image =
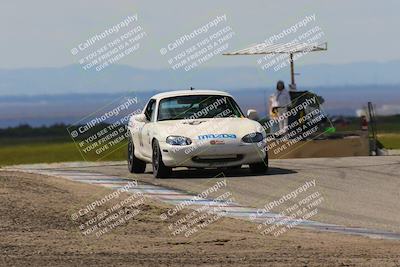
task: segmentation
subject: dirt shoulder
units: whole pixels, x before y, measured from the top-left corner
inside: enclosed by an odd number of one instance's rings
[[[160,220],[160,214],[165,213],[168,207],[162,204],[148,200],[140,206],[141,212],[125,223],[98,238],[83,236],[75,222],[71,220],[71,214],[112,191],[105,188],[51,177],[3,171],[0,174],[0,252],[0,266],[76,266],[80,265],[115,266],[248,266],[284,265],[317,266],[351,266],[355,265],[380,266],[400,266],[400,242],[396,241],[376,240],[353,236],[297,230],[292,230],[278,237],[270,236],[263,236],[256,232],[256,226],[248,222],[225,218],[221,219],[201,230],[201,233],[192,237],[172,236],[167,223]]]

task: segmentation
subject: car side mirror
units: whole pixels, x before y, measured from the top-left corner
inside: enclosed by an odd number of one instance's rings
[[[256,110],[254,109],[249,109],[247,112],[247,118],[251,120],[259,120],[259,116]]]
[[[139,122],[147,122],[147,118],[146,118],[145,114],[137,114],[139,115],[135,115],[135,120]]]

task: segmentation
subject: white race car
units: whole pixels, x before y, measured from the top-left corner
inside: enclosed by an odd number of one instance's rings
[[[142,113],[131,117],[128,126],[128,163],[129,171],[133,173],[143,173],[147,163],[152,163],[154,177],[159,178],[168,177],[171,173],[173,167],[206,168],[239,168],[244,164],[249,164],[251,172],[264,173],[268,170],[268,155],[266,151],[266,134],[262,126],[256,121],[245,117],[237,104],[230,94],[221,91],[201,90],[183,90],[157,94],[148,101]],[[250,116],[256,116],[255,110],[250,110]]]

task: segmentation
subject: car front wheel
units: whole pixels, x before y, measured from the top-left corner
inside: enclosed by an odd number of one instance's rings
[[[268,170],[268,155],[267,153],[263,161],[258,163],[250,164],[249,163],[250,169],[250,170],[252,173],[263,174],[267,172]]]
[[[158,141],[154,140],[152,148],[152,158],[153,172],[153,176],[156,178],[165,178],[169,177],[172,171],[172,168],[165,166],[162,160],[162,156]]]
[[[128,164],[128,168],[129,172],[134,173],[144,173],[145,171],[146,166],[146,162],[143,161],[137,158],[136,157],[134,153],[135,149],[134,146],[133,141],[130,134],[129,133],[128,142],[128,159],[127,157]]]

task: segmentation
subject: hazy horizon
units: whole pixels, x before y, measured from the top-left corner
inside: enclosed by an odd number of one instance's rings
[[[0,128],[17,126],[21,124],[28,124],[32,126],[51,125],[57,123],[61,123],[70,124],[75,122],[96,110],[103,107],[121,97],[122,96],[137,96],[139,100],[138,106],[143,106],[153,94],[160,92],[160,91],[125,92],[103,93],[72,93],[60,95],[8,96],[0,96]],[[357,110],[365,107],[368,101],[372,101],[376,106],[376,111],[378,115],[385,115],[400,114],[400,106],[395,98],[400,99],[400,93],[399,86],[388,86],[372,86],[364,87],[360,86],[340,87],[327,87],[315,88],[314,92],[322,96],[326,100],[322,107],[328,115],[333,116],[341,115],[348,116],[357,116]],[[235,98],[244,111],[251,108],[255,108],[261,116],[266,116],[266,96],[272,93],[274,89],[256,88],[241,88],[243,89],[228,90]],[[386,99],[385,95],[393,95],[392,99]],[[381,91],[385,93],[382,97]],[[23,108],[24,112],[20,112]]]

